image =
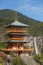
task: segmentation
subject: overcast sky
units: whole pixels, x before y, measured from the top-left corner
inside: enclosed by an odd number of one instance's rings
[[[9,9],[16,10],[21,13],[31,18],[38,20],[43,21],[43,0],[0,0],[0,10],[3,9]]]

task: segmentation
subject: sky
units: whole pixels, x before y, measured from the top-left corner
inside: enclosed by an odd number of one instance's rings
[[[27,16],[36,20],[42,21],[43,23],[43,0],[0,0],[0,10],[4,9],[8,9],[15,10]]]

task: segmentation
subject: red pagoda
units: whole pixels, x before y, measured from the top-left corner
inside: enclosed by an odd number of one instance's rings
[[[8,44],[8,47],[7,48],[3,48],[2,50],[7,53],[9,53],[13,51],[16,55],[21,55],[19,54],[26,53],[24,54],[29,53],[33,51],[33,48],[28,48],[28,49],[24,47],[24,44],[29,43],[29,39],[28,38],[29,34],[27,33],[27,29],[28,25],[21,23],[17,21],[14,22],[6,26],[6,30],[7,38],[6,44]],[[27,39],[28,39],[28,40],[27,41]]]

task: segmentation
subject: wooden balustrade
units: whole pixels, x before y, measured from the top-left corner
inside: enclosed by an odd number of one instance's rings
[[[11,48],[5,49],[7,48],[3,48],[0,50],[7,51],[33,51],[35,49],[33,48],[25,49],[23,48],[19,49],[15,48],[17,49],[13,48]]]
[[[24,38],[9,38],[9,40],[24,40]]]
[[[8,30],[6,31],[7,33],[12,32],[26,32],[26,30]]]

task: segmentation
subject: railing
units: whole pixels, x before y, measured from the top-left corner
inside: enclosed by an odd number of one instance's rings
[[[6,31],[7,33],[12,32],[27,32],[24,30],[8,30]]]
[[[21,48],[23,47],[19,48],[17,48],[13,47],[15,48],[10,48],[6,49],[6,48],[1,49],[1,50],[6,51],[33,51],[33,48],[27,49]]]
[[[21,35],[29,35],[29,33],[25,32],[27,33],[12,33],[12,32],[9,34]]]
[[[9,38],[9,40],[24,40],[24,38]]]

